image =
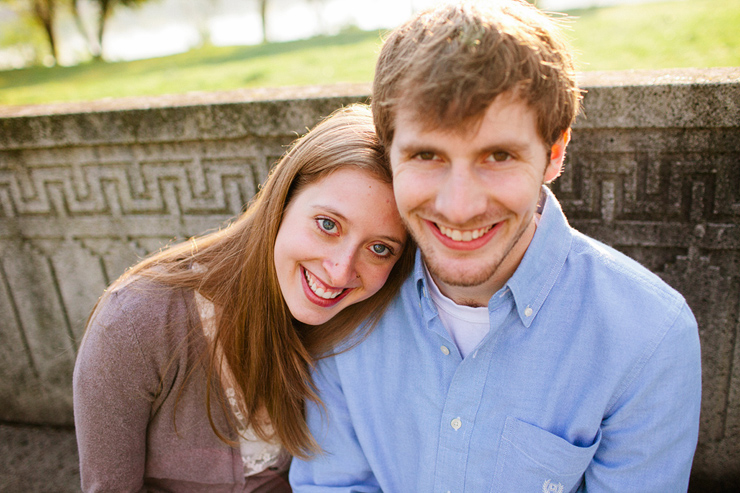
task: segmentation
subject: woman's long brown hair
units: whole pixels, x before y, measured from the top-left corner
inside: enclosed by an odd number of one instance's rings
[[[305,423],[304,402],[310,400],[320,404],[309,369],[317,358],[329,355],[338,343],[353,335],[359,340],[363,335],[355,330],[366,319],[365,327],[372,327],[397,292],[413,265],[414,243],[409,238],[386,283],[376,295],[345,309],[322,326],[306,326],[293,319],[280,291],[273,259],[274,244],[286,207],[291,199],[305,187],[344,167],[358,167],[383,182],[391,184],[391,171],[376,135],[369,108],[364,105],[354,105],[337,111],[293,144],[272,170],[267,180],[245,212],[226,228],[164,249],[129,269],[117,283],[136,274],[153,278],[169,286],[196,290],[219,308],[215,337],[209,360],[208,378],[215,382],[219,377],[223,358],[233,375],[234,383],[241,396],[247,423],[263,441],[277,438],[291,455],[307,458],[320,450]],[[228,442],[222,430],[217,429],[210,413],[212,385],[208,385],[207,406],[211,426],[221,439]],[[219,401],[227,416],[231,416],[229,405],[222,397]],[[272,436],[264,420],[265,410],[274,431]],[[194,263],[206,269],[191,269]]]

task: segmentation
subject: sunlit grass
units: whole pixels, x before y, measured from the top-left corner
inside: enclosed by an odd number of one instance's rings
[[[371,80],[380,40],[380,32],[352,31],[329,37],[319,37],[308,40],[252,46],[224,47],[207,47],[176,55],[153,59],[112,63],[89,63],[71,67],[38,67],[0,72],[0,104],[30,104],[57,101],[92,100],[110,97],[118,97],[226,90],[249,87],[326,84],[337,82],[365,82]]]
[[[584,70],[614,70],[666,68],[740,66],[740,0],[681,0],[668,2],[610,7],[569,12],[576,17],[571,39],[579,54],[579,69]]]
[[[60,101],[80,101],[117,97],[184,93],[194,91],[216,91],[254,87],[326,84],[341,82],[371,82],[382,33],[352,30],[334,36],[291,42],[239,47],[207,47],[168,57],[119,63],[90,63],[72,67],[38,67],[20,70],[0,71],[0,104],[30,104]],[[569,32],[579,56],[579,70],[611,70],[657,68],[740,66],[740,0],[680,0],[650,4],[639,4],[575,11]]]

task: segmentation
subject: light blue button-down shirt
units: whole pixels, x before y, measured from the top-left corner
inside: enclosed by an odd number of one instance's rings
[[[489,303],[490,332],[464,360],[440,321],[427,289],[419,255],[414,272],[372,333],[356,347],[320,362],[314,375],[326,409],[308,405],[308,424],[325,453],[308,462],[294,460],[290,476],[295,492],[508,492],[557,493],[573,491],[670,492],[686,491],[698,433],[701,386],[699,337],[695,319],[682,297],[649,271],[618,252],[571,229],[550,191],[534,238],[516,272]]]

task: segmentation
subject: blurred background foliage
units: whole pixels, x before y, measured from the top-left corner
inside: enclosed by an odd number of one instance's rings
[[[384,29],[356,25],[370,17],[370,9],[358,16],[336,20],[337,0],[0,0],[0,104],[11,105],[93,100],[102,98],[225,90],[253,87],[326,84],[341,82],[370,82]],[[579,70],[610,70],[697,67],[740,66],[740,0],[675,0],[651,3],[631,0],[610,0],[622,4],[578,9],[560,8],[570,16],[567,29],[578,54]],[[392,28],[424,5],[424,0],[395,1],[402,8],[377,14]],[[132,34],[114,37],[115,20],[122,26],[152,32],[152,36],[137,44]],[[546,10],[557,10],[552,6],[589,5],[605,0],[553,0],[540,6]],[[178,53],[141,59],[141,47],[167,49]],[[161,29],[167,20],[189,28],[184,42],[175,43],[185,30]],[[217,46],[234,42],[225,37],[227,29],[236,29],[239,45]],[[52,23],[42,20],[51,12]]]

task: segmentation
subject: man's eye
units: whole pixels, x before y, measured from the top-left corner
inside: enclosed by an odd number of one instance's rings
[[[436,155],[434,152],[428,151],[424,151],[416,154],[416,158],[427,161],[435,159]]]
[[[330,233],[334,233],[335,232],[337,227],[335,222],[330,219],[324,218],[319,218],[318,223],[319,227],[326,232]]]
[[[492,152],[490,156],[492,160],[493,160],[497,162],[502,162],[507,160],[511,158],[511,156],[508,152],[502,151],[494,151],[496,152]]]
[[[392,254],[392,253],[391,249],[387,246],[382,244],[375,244],[371,246],[371,250],[377,255],[382,257],[386,257]]]

